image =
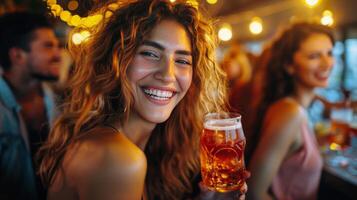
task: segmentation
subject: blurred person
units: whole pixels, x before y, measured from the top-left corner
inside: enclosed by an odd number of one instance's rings
[[[251,87],[250,83],[252,75],[252,66],[249,59],[247,54],[241,45],[235,44],[228,50],[223,59],[221,63],[221,66],[226,73],[229,84],[229,92],[228,90],[230,110],[233,112],[237,112],[240,113],[242,117],[242,121],[243,129],[247,130],[247,120],[249,112],[249,107],[251,95]]]
[[[264,80],[264,72],[270,57],[271,52],[269,42],[262,47],[262,51],[259,56],[256,57],[255,64],[253,72],[254,76],[253,75],[249,84],[249,88],[250,90],[248,94],[250,95],[250,102],[248,103],[248,107],[246,119],[245,131],[246,141],[251,141],[246,144],[245,159],[246,163],[249,163],[252,156],[253,151],[256,147],[257,139],[255,135],[256,130],[255,119],[257,117],[257,113],[255,113],[255,108],[256,110],[258,104],[256,96],[258,96],[261,91],[262,84]]]
[[[30,161],[37,152],[42,142],[46,140],[49,130],[49,125],[53,120],[55,113],[55,107],[54,96],[51,90],[43,81],[57,81],[61,62],[59,43],[55,35],[51,24],[45,16],[39,14],[35,14],[24,12],[7,13],[0,17],[0,62],[3,72],[0,78],[0,134],[2,138],[2,145],[10,145],[9,148],[15,148],[15,143],[12,147],[8,142],[15,141],[6,137],[21,139],[18,142],[25,148],[18,146],[18,152],[13,149],[13,155],[18,156],[25,154],[31,156]],[[15,176],[19,176],[19,181],[25,181],[20,178],[22,172],[15,167],[5,164],[13,162],[2,162],[2,167],[6,168]],[[9,193],[14,192],[14,195],[20,195],[22,191],[15,188],[11,188],[10,182],[15,180],[8,180],[2,179],[1,184],[7,185],[12,191],[4,191]],[[11,151],[2,146],[1,159],[5,159],[6,150]],[[13,165],[26,165],[24,160],[17,160]],[[38,184],[39,198],[44,197],[42,188]],[[28,166],[26,170],[30,173],[32,166]],[[31,180],[28,180],[28,184],[23,187],[30,187]],[[15,186],[22,188],[20,184],[15,182]],[[1,177],[4,178],[9,174],[2,174]],[[32,175],[24,174],[31,179]],[[16,156],[11,158],[16,160]]]
[[[306,112],[307,108],[315,96],[314,89],[320,87],[326,87],[328,83],[328,78],[334,63],[332,52],[334,41],[332,30],[322,25],[302,22],[293,25],[282,33],[270,46],[266,66],[261,66],[262,74],[259,91],[256,95],[255,112],[256,116],[254,121],[255,131],[253,136],[256,140],[246,141],[253,144],[254,153],[249,164],[252,175],[248,183],[249,188],[255,188],[247,195],[248,199],[316,199],[322,167],[322,161],[314,135],[308,124],[309,122]]]
[[[64,110],[56,122],[48,141],[38,155],[43,158],[39,171],[48,189],[48,199],[122,199],[126,200],[145,199],[238,199],[240,194],[236,192],[222,194],[209,191],[200,183],[199,138],[203,128],[203,117],[206,112],[217,110],[224,110],[225,100],[225,86],[223,78],[223,72],[213,59],[216,38],[210,21],[206,20],[197,9],[186,3],[178,1],[174,3],[162,0],[140,0],[119,3],[117,11],[105,6],[93,12],[113,12],[111,17],[107,18],[91,31],[93,36],[82,46],[69,45],[75,64],[69,84],[69,95],[64,104]],[[211,88],[216,88],[218,92],[213,94]]]
[[[230,87],[234,87],[237,83],[237,85],[242,85],[246,83],[251,79],[252,73],[252,67],[249,58],[247,54],[241,45],[236,44],[231,46],[225,54],[221,63],[221,66],[226,73],[229,84]]]

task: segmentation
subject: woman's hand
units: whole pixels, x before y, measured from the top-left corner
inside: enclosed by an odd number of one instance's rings
[[[209,190],[201,181],[199,185],[200,189],[200,194],[197,200],[243,200],[245,199],[245,195],[248,189],[247,185],[245,182],[244,184],[240,190],[227,192],[217,192]],[[250,177],[250,172],[246,171],[245,172],[245,176],[244,178],[246,179]]]

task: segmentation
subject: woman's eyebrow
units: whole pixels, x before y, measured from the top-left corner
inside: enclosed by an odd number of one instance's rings
[[[142,45],[149,46],[156,48],[163,51],[164,49],[165,51],[165,47],[158,43],[154,41],[146,40],[144,40]],[[192,53],[190,51],[184,50],[177,50],[174,52],[178,54],[192,56]]]
[[[161,50],[165,50],[165,48],[163,46],[156,42],[155,41],[145,40],[144,42],[143,40],[143,45],[150,46]]]

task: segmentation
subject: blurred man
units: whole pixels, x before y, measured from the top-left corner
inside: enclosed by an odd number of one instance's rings
[[[3,72],[0,78],[0,136],[19,136],[22,140],[23,145],[33,160],[36,153],[42,143],[46,140],[49,130],[50,124],[53,120],[55,114],[53,92],[42,82],[47,81],[56,81],[59,77],[59,72],[61,64],[61,51],[58,40],[55,35],[51,25],[48,21],[45,16],[21,12],[16,13],[11,13],[0,16],[0,64]],[[40,191],[39,196],[43,195],[41,188],[37,186]]]

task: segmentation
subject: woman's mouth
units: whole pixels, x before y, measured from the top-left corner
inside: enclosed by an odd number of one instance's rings
[[[142,88],[143,91],[145,95],[151,99],[153,99],[159,101],[166,101],[170,99],[174,96],[176,92],[170,90],[166,90],[154,88]]]

